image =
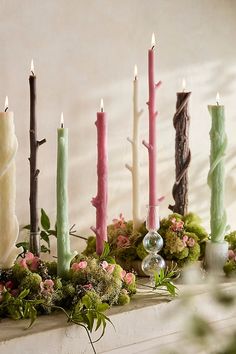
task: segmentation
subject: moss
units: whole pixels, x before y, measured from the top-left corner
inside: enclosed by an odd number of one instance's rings
[[[21,281],[20,286],[21,290],[28,289],[33,292],[38,292],[40,288],[40,284],[42,281],[42,279],[40,275],[36,273],[32,273],[28,275]]]
[[[236,262],[233,260],[229,260],[225,263],[224,267],[224,271],[226,275],[226,276],[230,277],[231,276],[235,276],[236,274]]]
[[[148,253],[145,249],[143,245],[143,242],[140,242],[137,247],[136,250],[138,256],[142,261],[148,254]]]
[[[197,243],[196,242],[194,246],[189,248],[189,253],[188,260],[189,262],[193,262],[198,260],[200,255],[200,245]]]
[[[73,297],[75,293],[75,288],[70,282],[68,285],[67,283],[64,287],[63,285],[63,290],[62,288],[64,296],[66,297],[68,296]]]
[[[196,214],[189,212],[191,213],[186,214],[183,218],[183,220],[186,226],[187,225],[192,223],[199,224],[201,223],[201,218]]]
[[[204,227],[200,225],[195,222],[192,222],[188,224],[185,228],[187,231],[193,233],[197,235],[200,241],[201,240],[208,239],[208,234],[204,228]]]
[[[17,263],[12,267],[12,275],[13,279],[17,282],[19,282],[26,277],[26,276],[31,274],[31,273],[28,269],[23,267]]]
[[[60,278],[57,278],[53,280],[54,282],[54,287],[57,291],[58,290],[62,288],[62,283]]]
[[[45,264],[48,270],[48,274],[52,275],[53,276],[57,276],[57,262],[53,261],[54,262],[46,262]]]
[[[186,247],[184,249],[176,254],[175,255],[175,256],[177,259],[182,260],[188,257],[189,255],[189,249],[190,248]]]
[[[231,249],[235,250],[236,248],[236,231],[234,231],[229,234],[225,236],[225,239],[228,243],[229,241],[230,249]]]
[[[118,305],[122,305],[129,304],[130,302],[130,298],[128,294],[126,293],[128,292],[121,292],[118,298]]]

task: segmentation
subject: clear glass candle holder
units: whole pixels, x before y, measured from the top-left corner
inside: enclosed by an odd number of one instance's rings
[[[142,264],[142,269],[145,274],[151,277],[157,272],[158,274],[161,269],[165,267],[165,262],[163,258],[158,253],[163,247],[163,239],[157,231],[160,227],[159,206],[149,206],[148,209],[146,225],[148,232],[144,237],[143,241],[143,245],[145,249],[149,254],[143,259]]]

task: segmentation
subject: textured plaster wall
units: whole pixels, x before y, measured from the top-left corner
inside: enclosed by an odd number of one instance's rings
[[[70,154],[69,175],[70,217],[71,223],[76,223],[80,233],[87,234],[91,225],[95,222],[95,210],[89,202],[96,193],[96,131],[94,123],[101,96],[103,96],[109,123],[109,222],[122,211],[127,218],[131,218],[131,175],[123,166],[131,160],[131,149],[126,137],[132,133],[132,84],[134,63],[138,64],[140,88],[140,105],[145,111],[141,121],[141,138],[147,138],[148,131],[147,98],[147,50],[150,46],[151,33],[155,32],[157,41],[156,60],[156,79],[164,81],[157,98],[159,114],[158,121],[158,187],[161,195],[167,196],[161,207],[161,215],[168,215],[168,204],[172,202],[171,191],[174,180],[174,130],[171,122],[175,109],[176,91],[180,89],[182,78],[186,77],[187,89],[192,90],[190,144],[193,156],[190,171],[190,209],[201,215],[207,228],[209,224],[209,191],[206,181],[209,164],[209,139],[210,119],[206,106],[214,102],[218,90],[226,107],[226,125],[229,141],[226,162],[226,202],[229,224],[236,228],[235,212],[236,204],[236,59],[235,35],[236,31],[236,2],[232,0],[99,0],[0,0],[0,107],[4,106],[5,95],[9,95],[10,107],[15,113],[16,132],[19,140],[19,149],[17,157],[17,214],[21,224],[28,223],[29,168],[27,158],[29,154],[28,132],[29,124],[29,97],[28,78],[31,58],[34,58],[38,90],[38,128],[39,138],[47,137],[47,144],[42,146],[39,153],[40,181],[39,206],[45,208],[51,217],[55,219],[56,130],[60,120],[60,112],[64,111],[65,123],[70,129]],[[145,218],[148,197],[148,162],[146,149],[140,145],[141,157],[141,191],[142,211]],[[74,247],[83,247],[80,240],[74,239]]]

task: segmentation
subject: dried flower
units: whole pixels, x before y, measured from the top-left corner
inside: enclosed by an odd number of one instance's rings
[[[73,263],[71,267],[72,270],[77,271],[83,269],[85,269],[87,266],[87,261],[81,261],[78,263]]]
[[[176,232],[178,231],[182,231],[184,226],[184,222],[181,220],[177,221],[176,218],[172,218],[171,220],[172,226],[171,225],[172,230]]]
[[[119,218],[115,219],[112,220],[115,228],[124,228],[126,227],[125,222],[125,221],[124,217],[122,213],[120,213],[119,216]]]
[[[45,279],[47,280],[41,282],[40,285],[41,292],[44,294],[48,294],[52,293],[54,289],[53,290],[54,284],[53,280],[49,279]]]
[[[195,240],[194,239],[190,237],[187,242],[187,244],[189,247],[193,247],[195,244]]]
[[[128,237],[121,235],[119,235],[117,239],[117,247],[119,248],[126,247],[130,245],[130,241],[129,241]]]

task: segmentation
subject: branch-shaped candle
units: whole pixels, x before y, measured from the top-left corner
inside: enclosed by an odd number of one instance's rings
[[[18,146],[17,139],[15,135],[14,120],[13,112],[8,112],[8,100],[6,96],[5,111],[0,113],[0,142],[1,140],[0,149],[0,238],[1,242],[0,251],[0,268],[6,269],[11,267],[20,251],[15,245],[18,236],[19,230],[18,222],[15,213],[16,183],[15,158]]]
[[[156,124],[158,112],[155,109],[156,102],[155,101],[155,93],[161,84],[161,82],[155,83],[154,74],[154,57],[155,37],[153,33],[152,38],[152,48],[148,52],[148,72],[149,94],[149,99],[147,103],[149,110],[149,142],[143,141],[144,146],[148,149],[149,159],[149,225],[151,229],[156,230],[159,224],[158,215],[156,215],[156,206],[158,203],[156,183],[157,182],[156,165]]]
[[[225,123],[224,106],[219,104],[219,95],[217,95],[217,105],[209,105],[208,108],[210,114],[212,118],[212,125],[210,133],[211,142],[210,165],[210,169],[208,175],[208,184],[211,190],[211,218],[210,222],[211,228],[211,241],[217,243],[223,243],[226,229],[226,213],[224,205],[224,163],[225,153],[227,145],[227,137],[225,131]]]
[[[68,129],[64,128],[64,124],[63,113],[61,115],[61,126],[58,130],[58,138],[57,161],[57,270],[58,276],[63,277],[70,268],[71,261],[77,252],[71,253],[70,248],[69,221],[68,223]]]
[[[175,146],[175,160],[176,170],[175,172],[176,176],[175,183],[172,190],[172,193],[175,203],[172,207],[170,204],[169,208],[174,212],[183,215],[187,214],[188,209],[188,169],[190,164],[191,158],[191,153],[189,147],[189,130],[190,118],[188,109],[188,105],[191,92],[185,92],[185,80],[183,80],[183,92],[178,92],[177,95],[176,112],[173,119],[173,124],[176,131]]]
[[[127,140],[132,144],[132,166],[126,164],[126,168],[131,172],[132,176],[132,200],[133,222],[133,230],[138,230],[142,224],[142,220],[140,216],[140,183],[139,181],[140,177],[140,173],[139,168],[140,170],[139,147],[139,139],[140,121],[140,117],[143,111],[138,109],[138,85],[137,66],[135,65],[134,73],[133,88],[133,139],[127,138]]]
[[[97,178],[97,196],[92,199],[92,204],[96,209],[96,227],[91,227],[91,230],[95,233],[96,237],[96,253],[101,256],[104,246],[104,241],[107,241],[107,201],[108,197],[107,184],[108,166],[107,145],[107,123],[106,114],[103,107],[103,100],[101,100],[101,112],[97,112],[97,121],[95,122],[97,129]]]
[[[37,139],[37,133],[36,110],[36,77],[34,73],[34,65],[32,59],[31,64],[31,73],[29,77],[30,95],[30,150],[30,155],[29,159],[30,165],[30,195],[29,199],[30,207],[30,251],[34,254],[38,256],[40,255],[40,244],[38,220],[38,176],[40,171],[37,167],[37,154],[39,146],[46,142],[46,138],[39,141]]]

